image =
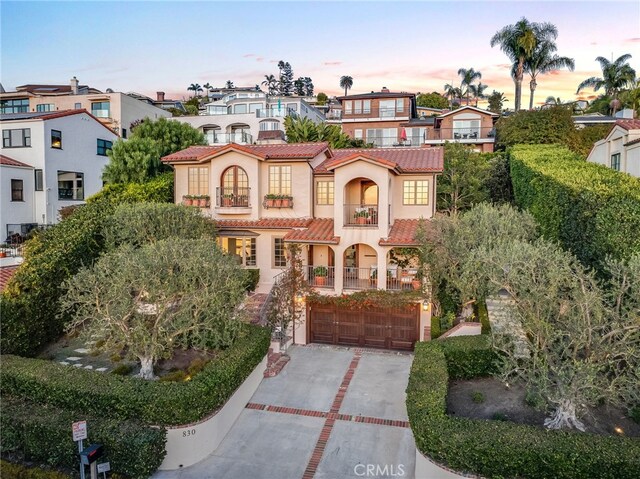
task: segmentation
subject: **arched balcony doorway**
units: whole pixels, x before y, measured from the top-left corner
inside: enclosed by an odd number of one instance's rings
[[[373,181],[367,178],[362,177],[353,179],[345,185],[344,194],[344,226],[377,226],[379,214],[379,192],[378,185]]]

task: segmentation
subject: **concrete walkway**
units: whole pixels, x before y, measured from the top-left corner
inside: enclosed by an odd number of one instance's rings
[[[291,361],[278,376],[264,379],[249,403],[215,453],[199,463],[177,471],[159,471],[153,477],[157,479],[215,479],[219,478],[256,479],[331,479],[369,477],[413,478],[415,466],[415,444],[408,422],[405,404],[405,392],[413,355],[320,346],[296,346],[289,349]],[[445,479],[461,477],[434,466],[428,476],[420,479]]]

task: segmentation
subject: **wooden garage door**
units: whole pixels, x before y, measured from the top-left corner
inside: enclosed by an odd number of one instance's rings
[[[412,305],[402,309],[378,308],[369,308],[365,310],[354,310],[342,308],[338,306],[310,303],[307,312],[307,334],[310,342],[329,344],[403,350],[413,350],[415,343],[418,339],[419,323],[419,304]]]

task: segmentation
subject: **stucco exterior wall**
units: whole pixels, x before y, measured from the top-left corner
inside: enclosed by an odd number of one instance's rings
[[[2,196],[0,203],[0,242],[4,242],[7,237],[7,224],[13,224],[32,223],[36,222],[34,184],[34,168],[29,168],[0,165],[0,193]],[[23,180],[23,201],[12,201],[11,180]]]
[[[640,144],[630,146],[627,150],[626,161],[626,172],[635,177],[640,177]]]
[[[113,142],[119,137],[85,113],[81,113],[43,121],[38,119],[3,122],[2,129],[14,129],[29,128],[31,132],[31,147],[19,148],[0,148],[3,154],[43,171],[43,191],[34,192],[35,222],[52,224],[58,222],[58,210],[63,207],[82,203],[90,196],[98,192],[102,187],[102,172],[109,158],[97,154],[97,138]],[[84,200],[58,200],[58,171],[78,172],[84,174],[83,186],[84,192]],[[62,134],[62,148],[51,148],[51,130],[59,130]]]
[[[392,220],[401,219],[432,218],[434,211],[435,175],[402,175],[402,176],[392,176],[391,200],[392,210]],[[405,181],[413,181],[415,180],[425,180],[429,182],[429,204],[425,205],[407,205],[403,204],[403,190]]]

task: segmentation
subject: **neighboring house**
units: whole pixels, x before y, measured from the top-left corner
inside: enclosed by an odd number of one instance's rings
[[[445,112],[445,110],[437,108],[425,107],[417,106],[417,113],[419,118],[426,117],[436,116]]]
[[[176,117],[175,120],[186,123],[203,132],[210,145],[234,143],[241,144],[253,144],[257,142],[283,142],[285,135],[284,119],[292,115],[310,119],[315,123],[323,122],[325,118],[322,112],[306,102],[303,97],[292,96],[286,97],[270,95],[254,88],[241,89],[236,88],[228,90],[224,93],[217,90],[210,95],[216,100],[204,105],[204,110],[199,116],[188,116]]]
[[[626,119],[628,120],[617,120],[608,134],[605,138],[595,143],[588,156],[587,161],[607,166],[615,170],[627,173],[633,176],[640,177],[640,120]]]
[[[471,106],[463,106],[457,109],[443,113],[435,117],[421,119],[410,122],[404,125],[408,128],[413,125],[417,126],[423,122],[432,122],[432,125],[424,125],[425,137],[424,144],[431,146],[441,145],[447,142],[456,142],[466,144],[481,152],[493,152],[495,140],[495,124],[499,117],[498,114]]]
[[[581,129],[587,126],[606,124],[612,125],[617,121],[616,117],[612,116],[607,116],[600,113],[589,113],[591,114],[577,115],[571,116],[576,126],[576,128]]]
[[[354,139],[362,139],[377,147],[408,146],[420,146],[423,142],[423,130],[403,127],[410,121],[418,119],[416,107],[416,94],[404,92],[392,92],[384,86],[381,91],[364,94],[357,94],[338,97],[341,104],[341,113],[342,131]],[[406,138],[402,138],[402,130],[405,130]]]
[[[260,269],[260,292],[269,291],[277,277],[287,266],[285,247],[289,242],[303,245],[302,255],[306,279],[321,293],[339,294],[368,289],[398,290],[411,289],[419,284],[417,263],[396,261],[404,250],[396,249],[417,246],[416,235],[421,219],[430,219],[435,213],[436,176],[443,171],[443,148],[388,148],[331,150],[326,143],[302,143],[298,144],[258,145],[194,146],[163,158],[163,162],[175,167],[175,203],[192,202],[191,197],[205,196],[212,198],[204,210],[217,224],[219,241],[223,249],[237,256],[242,266]],[[344,328],[329,337],[327,331],[333,328],[317,307],[309,306],[309,319],[297,334],[297,340],[411,349],[428,323],[429,308],[425,305],[402,313],[372,311],[370,318],[358,317],[360,331],[371,326],[374,337],[368,339],[359,333],[349,338]],[[381,324],[369,324],[370,319]],[[386,329],[387,321],[394,323]]]
[[[165,98],[165,92],[159,91],[156,94],[156,100],[141,94],[134,92],[128,92],[127,95],[138,100],[165,110],[176,109],[186,113],[186,110],[182,101],[183,100],[174,100]]]
[[[98,192],[102,187],[102,171],[108,160],[107,152],[118,136],[105,125],[84,110],[72,110],[50,113],[19,113],[0,115],[2,138],[0,173],[2,182],[0,205],[0,242],[15,233],[24,236],[31,229],[39,225],[57,223],[58,211],[64,207],[83,203],[86,198]]]
[[[73,77],[68,85],[40,85],[30,84],[17,87],[15,92],[0,93],[0,114],[25,113],[34,112],[41,113],[72,110],[85,109],[123,138],[128,137],[132,123],[147,118],[155,120],[161,117],[171,117],[171,113],[167,111],[122,93],[109,91],[103,93],[96,89],[79,85],[77,78]]]

